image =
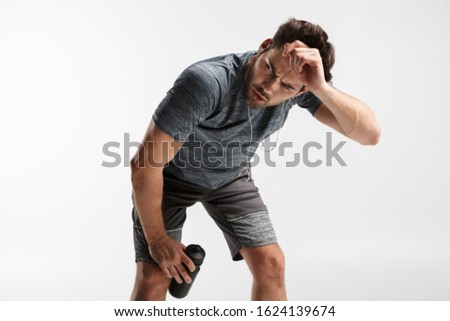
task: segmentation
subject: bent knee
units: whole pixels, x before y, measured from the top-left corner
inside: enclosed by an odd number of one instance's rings
[[[138,262],[137,265],[136,282],[142,287],[150,289],[163,289],[168,287],[170,279],[166,277],[158,265],[141,262]]]
[[[266,257],[264,257],[260,266],[257,271],[260,276],[271,278],[284,278],[285,270],[285,261],[284,256],[281,252],[274,255],[270,255]]]
[[[159,266],[147,263],[141,262],[137,262],[137,270],[134,288],[131,296],[131,300],[136,300],[140,301],[147,300],[156,301],[165,300],[166,295],[168,286],[170,281],[162,272]]]
[[[284,278],[285,272],[285,259],[284,255],[281,250],[278,246],[273,246],[269,248],[260,248],[250,249],[243,253],[249,265],[250,269],[252,273],[255,278],[261,278],[280,279]]]

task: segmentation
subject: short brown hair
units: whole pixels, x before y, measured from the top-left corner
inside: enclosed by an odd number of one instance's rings
[[[281,25],[274,36],[269,48],[278,49],[282,47],[287,43],[290,43],[299,40],[308,46],[319,50],[322,60],[324,71],[325,79],[328,83],[332,79],[331,68],[333,67],[335,60],[335,53],[333,45],[329,42],[327,33],[318,25],[302,20],[298,20],[294,18],[291,18]]]

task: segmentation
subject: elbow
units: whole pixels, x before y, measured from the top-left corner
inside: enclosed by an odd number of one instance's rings
[[[377,145],[380,139],[381,135],[381,130],[379,126],[377,125],[376,125],[369,131],[365,137],[364,141],[361,142],[362,145]]]

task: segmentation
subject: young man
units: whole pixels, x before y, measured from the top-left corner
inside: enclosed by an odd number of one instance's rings
[[[267,210],[250,175],[249,161],[257,145],[268,135],[281,128],[291,107],[297,105],[307,109],[318,120],[361,144],[376,144],[380,135],[380,129],[372,112],[368,106],[331,86],[331,69],[334,63],[334,50],[322,28],[305,21],[290,19],[280,27],[274,37],[263,42],[257,51],[218,57],[196,63],[182,73],[155,112],[140,149],[131,162],[132,169],[134,238],[136,254],[137,272],[132,300],[164,300],[170,279],[191,281],[183,265],[193,272],[195,266],[182,250],[186,247],[180,243],[182,227],[186,217],[186,208],[200,201],[222,231],[228,243],[233,260],[245,259],[253,276],[252,300],[286,300],[283,253],[277,243]]]

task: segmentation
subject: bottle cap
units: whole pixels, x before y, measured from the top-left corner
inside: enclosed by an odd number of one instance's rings
[[[186,247],[185,252],[191,259],[194,263],[196,265],[201,265],[203,262],[205,256],[205,252],[203,248],[199,245],[195,244],[191,244]]]

